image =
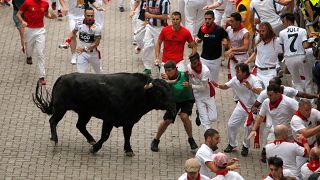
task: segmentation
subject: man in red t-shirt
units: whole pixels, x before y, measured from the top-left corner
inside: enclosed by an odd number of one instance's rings
[[[45,43],[45,37],[44,20],[44,16],[50,19],[54,19],[58,16],[52,12],[48,13],[49,3],[45,0],[26,0],[22,5],[19,10],[16,16],[21,23],[23,28],[25,28],[24,37],[25,46],[25,50],[27,58],[26,59],[26,63],[30,65],[32,64],[32,54],[35,47],[38,57],[38,64],[40,76],[39,81],[40,85],[46,85],[46,80],[44,79],[45,75],[45,57],[44,53]],[[22,13],[24,16],[22,19]]]
[[[161,62],[160,59],[160,51],[162,43],[163,41],[164,43],[162,61],[163,64],[170,60],[172,60],[176,63],[179,70],[181,71],[185,71],[185,66],[186,66],[183,59],[184,59],[184,50],[185,44],[187,41],[192,48],[192,55],[196,53],[197,51],[197,47],[195,43],[189,30],[182,26],[181,25],[181,13],[176,11],[172,13],[171,17],[172,25],[163,28],[160,33],[159,38],[156,44],[155,51],[155,64],[159,64]]]

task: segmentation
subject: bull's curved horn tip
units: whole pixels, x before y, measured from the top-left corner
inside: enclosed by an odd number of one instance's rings
[[[146,85],[145,84],[144,89],[149,89],[153,87],[153,85],[154,84],[150,83]]]

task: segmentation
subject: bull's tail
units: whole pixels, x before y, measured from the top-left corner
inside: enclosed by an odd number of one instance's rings
[[[52,115],[53,113],[53,109],[51,96],[47,89],[45,89],[45,99],[43,96],[42,87],[38,81],[37,83],[36,90],[35,94],[32,94],[33,100],[37,107],[44,113],[49,114],[47,115]],[[39,91],[39,87],[40,85],[40,89]]]

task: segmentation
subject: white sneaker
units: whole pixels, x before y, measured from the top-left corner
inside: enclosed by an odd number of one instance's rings
[[[74,53],[73,52],[71,60],[71,64],[74,65],[76,64],[77,55],[78,54]]]
[[[140,49],[137,45],[137,47],[135,47],[135,54],[139,54],[141,51],[141,47]]]

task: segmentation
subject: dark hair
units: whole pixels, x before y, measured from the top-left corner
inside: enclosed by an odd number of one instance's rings
[[[179,16],[181,20],[182,17],[181,13],[177,11],[174,11],[174,13],[173,11],[171,15],[174,16]]]
[[[86,11],[90,10],[94,11],[94,9],[90,6],[86,4],[85,7],[84,13],[85,15]]]
[[[268,92],[272,91],[276,93],[280,92],[280,86],[276,84],[269,84],[267,88],[267,92]]]
[[[174,61],[170,60],[168,61],[164,64],[164,69],[172,68],[176,68],[176,63]]]
[[[190,56],[189,57],[190,62],[198,60],[200,60],[200,56],[198,52],[196,52],[196,53]]]
[[[205,15],[211,15],[213,19],[214,18],[215,18],[214,12],[211,10],[209,10],[205,12]]]
[[[220,133],[216,130],[211,128],[209,129],[207,129],[204,134],[204,138],[207,139],[208,137],[212,137],[217,134],[218,134]]]
[[[236,12],[233,13],[229,16],[232,17],[236,20],[235,21],[239,22],[243,21],[242,20],[240,13]]]
[[[235,69],[239,69],[241,72],[245,72],[248,76],[250,74],[249,67],[247,64],[243,63],[240,63],[236,65],[235,68]]]
[[[280,86],[282,83],[282,82],[281,78],[277,77],[275,77],[271,79],[275,82],[274,83]]]
[[[278,168],[282,168],[283,166],[283,161],[280,157],[274,156],[275,157],[270,157],[268,158],[268,162],[269,166],[272,165]]]
[[[286,13],[282,15],[281,18],[283,18],[291,22],[292,23],[296,22],[295,21],[295,17],[293,13]]]

